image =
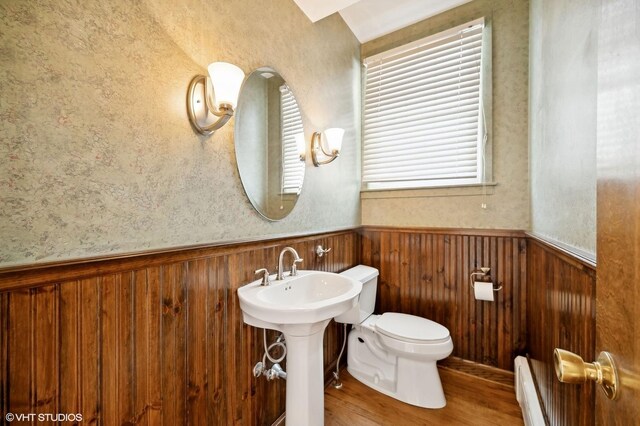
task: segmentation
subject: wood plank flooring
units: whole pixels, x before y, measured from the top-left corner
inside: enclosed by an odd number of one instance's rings
[[[492,425],[523,425],[522,415],[516,399],[513,386],[493,382],[448,368],[439,368],[440,374],[447,400],[447,407],[437,410],[425,409],[406,404],[375,391],[356,380],[345,370],[341,371],[342,389],[328,388],[325,392],[325,425],[336,426],[405,425],[467,425],[471,426]]]

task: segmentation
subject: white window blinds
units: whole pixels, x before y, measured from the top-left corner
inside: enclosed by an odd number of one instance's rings
[[[363,121],[364,126],[363,163],[363,189],[390,189],[465,184],[482,182],[483,164],[483,147],[486,140],[482,116],[481,62],[482,58],[484,20],[478,20],[462,26],[365,59],[365,85]]]
[[[282,154],[282,175],[281,190],[283,194],[299,194],[301,190],[304,177],[304,171],[305,163],[300,159],[296,144],[295,135],[299,133],[303,133],[303,125],[299,109],[295,98],[287,85],[282,85],[280,88]]]

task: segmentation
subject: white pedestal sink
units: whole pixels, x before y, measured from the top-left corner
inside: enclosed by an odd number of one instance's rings
[[[360,282],[338,274],[316,271],[299,271],[297,276],[271,282],[269,286],[261,286],[261,279],[239,288],[238,294],[245,324],[257,327],[278,330],[284,334],[287,348],[286,419],[286,426],[324,425],[323,333],[326,326],[332,318],[347,311],[356,305],[362,287]]]

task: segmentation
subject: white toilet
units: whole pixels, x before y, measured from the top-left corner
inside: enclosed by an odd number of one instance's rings
[[[437,361],[445,358],[452,353],[453,343],[447,328],[435,322],[417,316],[391,312],[373,316],[377,290],[378,270],[368,266],[360,265],[341,273],[363,283],[358,305],[349,311],[335,318],[336,322],[354,324],[348,338],[348,370],[351,375],[373,389],[404,402],[424,408],[441,408],[447,405],[436,365]]]

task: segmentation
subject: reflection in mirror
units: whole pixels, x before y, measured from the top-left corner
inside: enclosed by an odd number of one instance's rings
[[[302,120],[299,108],[293,93],[281,76],[271,68],[264,67],[256,70],[247,78],[241,90],[236,114],[235,133],[235,148],[239,173],[246,193],[253,206],[261,215],[270,220],[279,220],[287,216],[294,207],[302,188],[306,164],[296,143],[304,140]]]

